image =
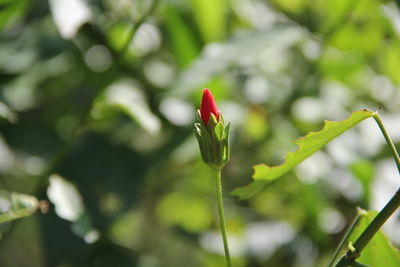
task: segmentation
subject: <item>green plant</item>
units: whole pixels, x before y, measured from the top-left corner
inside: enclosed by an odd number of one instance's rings
[[[221,232],[223,240],[225,254],[227,266],[231,267],[231,262],[226,230],[222,193],[221,174],[222,169],[229,159],[229,145],[228,141],[229,135],[229,124],[225,127],[222,115],[218,110],[213,97],[209,89],[204,89],[200,110],[198,110],[198,123],[195,123],[194,130],[196,137],[198,141],[203,161],[209,166],[216,181],[216,185],[217,199],[220,223]]]
[[[386,244],[389,242],[380,230],[383,225],[393,213],[397,210],[400,205],[400,188],[380,212],[375,215],[359,209],[358,214],[356,218],[340,243],[329,263],[328,267],[332,267],[342,249],[347,245],[348,249],[344,256],[336,263],[335,267],[356,266],[364,266],[363,264],[371,264],[371,266],[383,266],[378,264],[382,261],[382,256],[388,254],[389,259],[383,260],[386,266],[397,266],[400,261],[400,253],[392,246]],[[287,154],[285,162],[278,166],[269,166],[262,164],[254,166],[253,183],[245,187],[234,190],[232,194],[238,196],[243,199],[251,197],[272,180],[277,179],[291,170],[305,159],[310,156],[338,136],[364,120],[371,117],[376,121],[382,133],[400,172],[400,159],[397,151],[377,112],[373,112],[365,110],[353,112],[348,119],[338,122],[330,121],[326,121],[322,130],[318,132],[312,132],[296,141],[295,144],[298,145],[298,150]],[[356,261],[360,257],[362,252],[378,232],[380,236],[380,242],[374,246],[378,248],[368,253],[372,255],[376,254],[380,256],[367,259],[361,263]],[[362,231],[358,230],[358,236],[353,233],[357,228],[360,221],[364,221]],[[356,241],[352,242],[348,239]]]

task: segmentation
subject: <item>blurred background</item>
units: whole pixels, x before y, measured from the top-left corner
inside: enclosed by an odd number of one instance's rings
[[[297,149],[292,140],[323,127],[323,119],[343,120],[354,110],[383,108],[383,120],[395,142],[400,141],[400,1],[353,0],[189,0],[0,0],[0,212],[6,212],[10,205],[5,196],[11,192],[27,194],[49,202],[48,211],[0,225],[0,267],[81,266],[129,266],[150,267],[225,266],[217,216],[214,183],[207,168],[202,162],[192,129],[203,88],[210,87],[226,120],[231,122],[231,159],[223,172],[225,213],[234,266],[296,266],[323,266],[328,260],[359,206],[368,209],[381,209],[399,185],[397,170],[378,128],[372,120],[367,120],[338,138],[287,175],[271,183],[252,198],[242,201],[228,194],[234,189],[250,183],[253,165],[260,163],[280,164],[287,152]],[[400,245],[400,215],[394,215],[384,229],[395,244]]]

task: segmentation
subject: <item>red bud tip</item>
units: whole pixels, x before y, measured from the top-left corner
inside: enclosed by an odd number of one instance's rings
[[[216,117],[217,121],[219,120],[219,112],[216,105],[215,101],[211,92],[208,88],[204,88],[203,91],[202,99],[200,107],[200,111],[201,117],[206,126],[207,125],[210,117],[211,113]]]

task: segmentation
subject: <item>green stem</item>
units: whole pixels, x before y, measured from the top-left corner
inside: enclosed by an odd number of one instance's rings
[[[397,167],[400,173],[400,159],[397,151],[394,144],[391,139],[386,130],[382,122],[380,117],[379,117],[378,113],[375,112],[375,114],[373,116],[379,127],[392,153],[396,163]]]
[[[228,244],[226,232],[223,203],[222,193],[221,176],[221,171],[212,169],[214,175],[216,180],[216,184],[217,198],[218,205],[219,217],[221,232],[222,235],[224,248],[227,267],[232,267],[231,262]]]
[[[353,251],[349,250],[340,260],[336,265],[336,267],[342,267],[351,265],[360,255],[362,251],[374,236],[393,213],[397,210],[400,205],[400,187],[395,194],[385,206],[377,215],[358,238],[355,242],[353,246],[355,250]],[[397,166],[400,172],[400,159],[396,149],[381,120],[378,114],[376,112],[373,117],[377,123],[382,132],[387,143],[390,148],[394,158]]]
[[[378,214],[363,232],[358,238],[352,246],[356,249],[353,251],[349,250],[341,259],[335,267],[340,267],[347,266],[353,261],[357,259],[362,251],[373,237],[379,230],[387,220],[397,209],[400,205],[400,188],[386,205]]]
[[[340,242],[334,254],[328,264],[327,267],[332,267],[344,246],[346,245],[351,235],[358,224],[359,224],[360,220],[360,213],[362,212],[358,207],[357,212],[357,214],[352,223],[348,229],[342,240]]]

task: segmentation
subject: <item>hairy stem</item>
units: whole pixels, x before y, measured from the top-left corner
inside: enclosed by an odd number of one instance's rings
[[[224,248],[227,267],[232,267],[231,262],[228,244],[226,232],[225,220],[224,213],[223,203],[222,192],[221,175],[221,171],[219,170],[212,170],[214,174],[216,181],[217,200],[218,204],[218,208],[220,225]]]
[[[385,206],[377,215],[358,238],[353,245],[354,249],[353,251],[349,250],[340,260],[336,265],[336,267],[342,267],[352,265],[354,262],[360,255],[362,251],[370,241],[383,225],[395,211],[399,208],[400,204],[400,187],[395,194]],[[373,117],[377,123],[392,153],[394,159],[400,172],[400,159],[397,151],[378,114],[376,112]]]

